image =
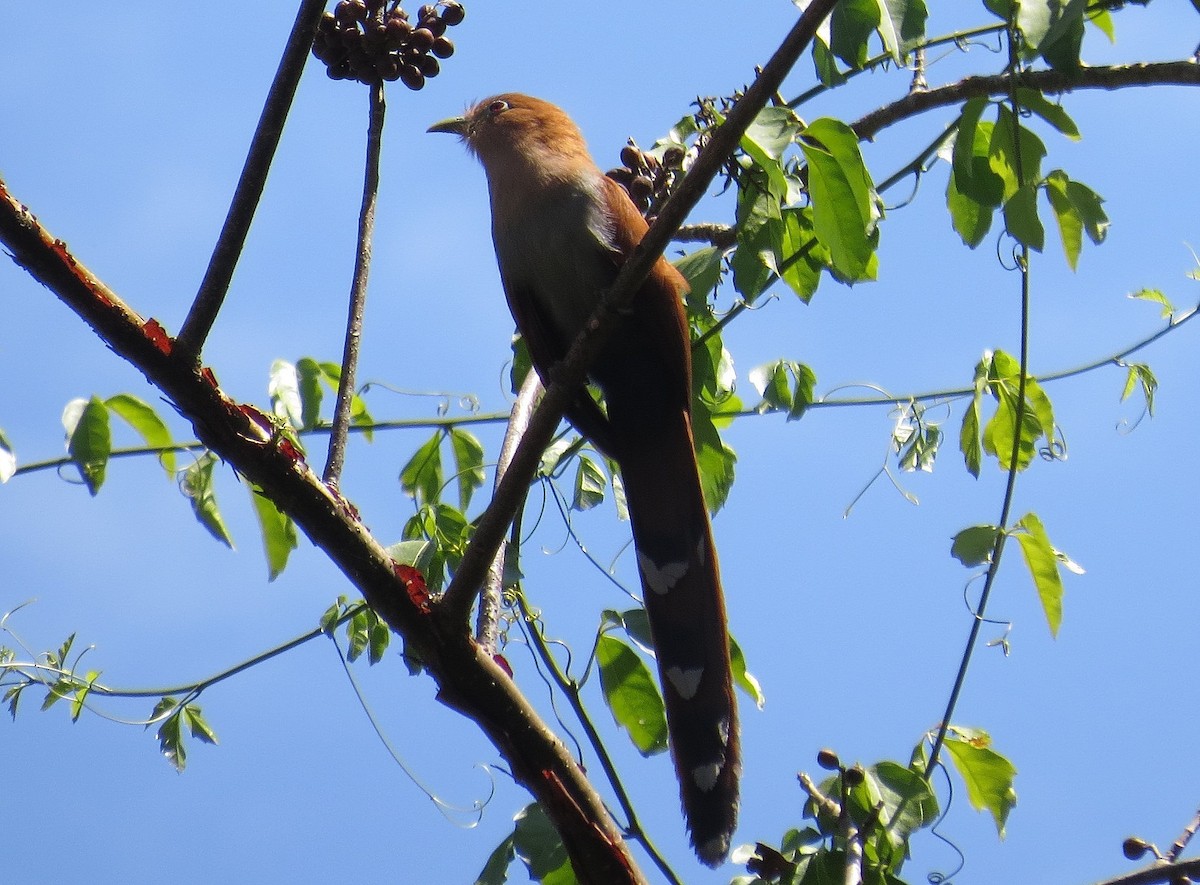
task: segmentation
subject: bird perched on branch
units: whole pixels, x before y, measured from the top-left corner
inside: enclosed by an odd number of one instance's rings
[[[737,712],[733,694],[725,610],[712,535],[695,456],[691,416],[691,366],[689,328],[681,304],[688,283],[669,262],[660,257],[588,372],[604,394],[605,412],[582,386],[565,413],[574,426],[620,466],[667,713],[669,739],[693,846],[702,862],[714,867],[726,858],[737,817],[740,762]],[[463,115],[434,124],[429,131],[458,134],[484,167],[489,186],[494,246],[508,304],[542,378],[564,357],[648,227],[624,190],[595,166],[577,126],[559,107],[526,95],[506,93],[479,102]]]

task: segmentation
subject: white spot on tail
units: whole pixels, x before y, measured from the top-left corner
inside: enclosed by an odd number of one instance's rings
[[[637,557],[639,566],[646,585],[653,591],[659,595],[666,595],[687,572],[689,566],[686,561],[670,562],[660,566],[652,559],[642,551],[638,551]]]
[[[691,700],[695,695],[704,671],[702,667],[685,670],[679,667],[672,667],[667,669],[665,674],[667,678],[682,698]]]
[[[717,725],[718,736],[723,745],[728,745],[730,736],[730,723],[728,718],[721,718]]]
[[[726,835],[711,838],[701,845],[696,846],[697,855],[706,863],[713,866],[723,861],[729,852],[730,836]]]
[[[695,767],[692,772],[693,780],[702,792],[708,792],[712,790],[716,784],[724,764],[723,758],[719,761]]]

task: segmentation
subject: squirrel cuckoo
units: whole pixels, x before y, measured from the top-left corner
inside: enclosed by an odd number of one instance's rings
[[[669,739],[692,843],[701,861],[715,867],[725,859],[736,823],[740,766],[737,712],[733,693],[725,610],[712,535],[695,456],[691,420],[691,364],[688,326],[681,302],[688,283],[670,263],[660,257],[588,373],[604,394],[605,413],[582,387],[565,413],[573,425],[620,466],[666,709]],[[561,108],[524,94],[506,93],[481,101],[461,116],[436,123],[429,131],[457,134],[483,165],[489,186],[493,237],[502,283],[513,316],[542,378],[563,358],[649,226],[620,185],[605,176],[590,157],[579,129]]]

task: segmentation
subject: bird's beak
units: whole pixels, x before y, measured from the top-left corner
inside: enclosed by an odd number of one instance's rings
[[[445,133],[454,134],[464,137],[468,134],[469,128],[469,120],[464,116],[459,116],[442,120],[434,124],[428,128],[427,132],[434,133]]]

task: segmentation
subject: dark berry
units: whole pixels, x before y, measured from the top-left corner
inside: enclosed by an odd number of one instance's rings
[[[1131,837],[1124,840],[1122,844],[1122,850],[1125,857],[1130,860],[1138,860],[1149,850],[1149,846],[1143,839],[1136,837]]]
[[[865,772],[857,765],[846,770],[843,776],[845,784],[851,788],[861,785],[865,780]]]
[[[663,165],[669,168],[681,168],[683,160],[686,154],[685,150],[681,147],[677,146],[672,146],[665,149],[663,155]]]
[[[418,11],[418,19],[423,20],[436,16],[437,12],[436,6],[432,4],[423,4]]]
[[[441,20],[451,27],[462,22],[465,17],[465,12],[462,6],[458,3],[452,1],[445,4],[440,14]]]
[[[425,84],[425,77],[416,66],[410,64],[406,64],[402,66],[399,76],[404,85],[413,90],[420,90]]]
[[[440,71],[440,65],[435,57],[427,55],[419,55],[414,58],[412,62],[421,72],[427,78],[431,78],[436,76]]]
[[[820,750],[817,755],[817,762],[820,767],[826,770],[836,770],[840,768],[840,760],[836,752],[831,749],[826,748]]]
[[[653,193],[653,183],[647,178],[643,176],[638,176],[632,179],[630,186],[630,192],[635,201],[639,201],[647,199]]]
[[[434,35],[427,28],[421,27],[413,31],[410,37],[410,45],[415,49],[421,52],[425,52],[431,48],[435,40]]]
[[[351,25],[357,22],[365,21],[367,13],[366,4],[361,0],[341,0],[335,8],[334,14],[339,23],[346,25]]]
[[[437,37],[430,49],[433,55],[443,59],[448,58],[454,54],[455,47],[452,41],[445,37]]]

